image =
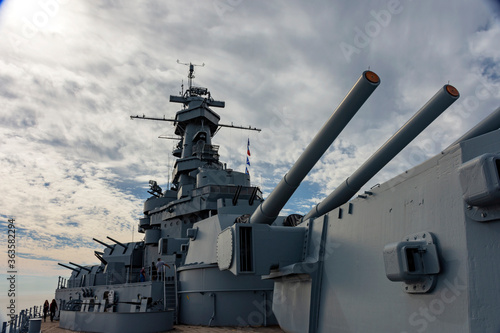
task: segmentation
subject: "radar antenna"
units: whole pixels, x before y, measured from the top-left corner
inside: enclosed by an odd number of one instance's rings
[[[184,84],[181,85],[181,96],[170,96],[170,102],[182,103],[185,110],[190,100],[190,97],[204,96],[207,95],[203,102],[205,106],[208,106],[224,108],[225,104],[223,101],[217,101],[212,98],[210,93],[207,88],[193,86],[191,81],[195,78],[194,73],[194,66],[204,67],[205,63],[200,64],[187,63],[183,63],[177,60],[178,64],[189,66],[188,82],[189,88],[184,91]],[[261,129],[249,126],[236,126],[231,123],[230,125],[226,124],[220,124],[216,123],[217,127],[213,134],[215,134],[222,127],[246,130],[261,132]],[[138,115],[134,116],[130,115],[130,119],[137,119],[172,122],[176,125],[178,124],[178,118],[174,119],[163,117],[164,118],[146,117],[143,113],[142,117]],[[169,139],[182,139],[180,138],[174,138],[166,136],[160,136],[160,138]]]
[[[190,62],[188,63],[184,63],[180,62],[177,58],[177,63],[183,65],[189,66],[188,83],[188,87],[189,85],[188,91],[190,91],[192,87],[192,80],[195,78],[194,73],[194,68],[195,66],[204,67],[205,65],[205,63],[199,64],[194,64]]]

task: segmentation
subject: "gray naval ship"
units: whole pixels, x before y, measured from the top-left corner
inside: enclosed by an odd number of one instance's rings
[[[144,217],[139,220],[139,231],[144,233],[144,241],[123,243],[108,236],[108,243],[95,239],[105,249],[94,252],[101,264],[92,266],[62,265],[72,270],[70,279],[60,278],[56,298],[60,306],[60,326],[71,330],[91,332],[157,332],[171,329],[174,323],[213,326],[264,326],[277,324],[287,332],[500,332],[500,108],[436,156],[388,181],[360,192],[367,182],[459,97],[459,92],[452,85],[445,85],[397,132],[328,196],[305,215],[279,216],[281,210],[308,173],[381,82],[373,71],[365,71],[316,136],[278,185],[264,201],[260,189],[251,185],[249,174],[231,170],[219,161],[218,146],[212,144],[212,138],[223,125],[212,108],[224,106],[224,102],[214,100],[207,89],[193,86],[194,66],[189,64],[189,87],[178,96],[171,96],[170,101],[184,105],[173,119],[134,116],[133,119],[148,119],[173,122],[179,143],[172,153],[177,159],[174,165],[172,187],[164,191],[152,180],[149,198],[144,204]],[[159,260],[168,265],[157,271],[155,263]]]

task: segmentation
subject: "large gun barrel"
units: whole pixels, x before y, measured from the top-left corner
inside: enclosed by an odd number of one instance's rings
[[[126,250],[127,248],[127,246],[120,242],[108,236],[107,237],[108,239],[114,242],[122,247]]]
[[[456,144],[469,139],[491,132],[500,128],[500,106],[492,113],[482,121],[454,142],[450,147]]]
[[[74,271],[79,272],[80,270],[74,268],[60,263],[57,264],[59,265],[66,268]]]
[[[95,238],[93,238],[94,241],[99,243],[104,246],[110,249],[114,249],[112,248],[114,247],[101,241]]]
[[[74,263],[72,262],[68,262],[71,264],[81,269],[88,270],[86,271],[91,272],[91,269],[85,267]]]
[[[350,198],[391,160],[447,108],[460,97],[457,89],[450,85],[445,85],[395,134],[357,170],[338,187],[325,199],[313,208],[302,220],[318,217],[334,209],[347,202]]]
[[[102,264],[107,265],[107,262],[102,256],[103,253],[102,252],[94,251],[94,255],[100,260]]]
[[[269,196],[255,211],[250,218],[250,223],[271,224],[305,177],[320,158],[348,123],[380,83],[379,77],[373,71],[365,71],[347,95],[302,154],[296,162]]]

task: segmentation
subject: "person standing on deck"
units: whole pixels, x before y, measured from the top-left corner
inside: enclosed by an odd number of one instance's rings
[[[43,314],[44,322],[46,322],[46,317],[49,311],[49,303],[47,299],[44,303],[43,308]]]
[[[171,267],[163,261],[162,262],[161,258],[158,258],[158,260],[156,264],[156,266],[158,274],[158,280],[161,280],[165,273],[164,270],[164,266],[166,266],[169,268]]]
[[[53,299],[50,305],[50,318],[51,322],[52,322],[55,316],[57,309],[58,308],[57,303],[55,299]]]

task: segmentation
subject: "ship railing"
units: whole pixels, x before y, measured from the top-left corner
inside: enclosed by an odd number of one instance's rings
[[[150,265],[152,266],[146,266],[145,269],[147,273],[146,276],[146,281],[157,281],[158,277],[158,273],[155,265]]]
[[[89,276],[89,279],[71,279],[67,280],[62,277],[59,277],[58,285],[57,289],[91,287],[91,286],[106,285],[137,283],[141,282],[140,279],[140,273],[142,268],[134,268],[126,267],[125,275],[120,278],[112,274],[104,273],[99,274],[99,279],[95,276]],[[153,273],[152,266],[145,266],[146,276],[144,282],[149,281],[156,280],[157,273]]]
[[[192,153],[193,155],[196,153],[209,153],[218,154],[219,149],[219,145],[211,145],[209,144],[197,145],[198,144],[194,145],[192,149]]]
[[[201,159],[204,158],[212,158],[216,160],[219,160],[219,155],[218,153],[219,149],[219,145],[201,144],[199,145],[197,144],[193,146],[192,151],[192,156],[196,156]]]
[[[165,271],[165,266],[163,266],[162,269],[161,277],[163,281],[162,280],[163,288],[163,306],[164,306],[163,310],[166,311],[167,309],[167,289]]]
[[[30,331],[30,325],[34,326],[35,325],[41,325],[41,318],[39,323],[30,324],[32,319],[37,319],[42,317],[42,312],[43,306],[34,306],[27,309],[21,310],[19,314],[14,315],[10,320],[2,323],[1,333],[24,333]]]
[[[173,265],[174,271],[174,283],[175,301],[175,307],[174,320],[175,324],[178,324],[179,297],[178,294],[178,287],[177,268],[175,264]]]
[[[140,279],[140,273],[142,269],[143,268],[134,268],[130,269],[130,267],[127,267],[127,279],[126,283],[134,283],[141,282]],[[145,281],[148,281],[148,275],[149,274],[146,274]],[[145,266],[146,273],[149,271],[149,266],[147,270]],[[149,275],[149,277],[151,277],[151,275]],[[151,278],[149,278],[150,281],[151,279]]]
[[[111,273],[103,273],[105,278],[101,280],[105,283],[96,283],[96,285],[100,285],[107,284],[105,285],[122,284],[138,283],[142,281],[140,281],[140,273],[142,268],[134,268],[126,267],[125,276],[122,278],[118,278]],[[152,273],[151,266],[145,266],[146,276],[144,282],[151,281]]]
[[[146,272],[145,281],[143,282],[153,281],[157,281],[158,277],[159,276],[157,271],[156,270],[156,266],[150,265],[152,266],[144,266],[145,272]],[[127,281],[127,283],[135,283],[140,282],[140,272],[142,268],[134,268],[131,272],[129,277]]]
[[[67,279],[66,279],[61,276],[59,276],[58,279],[58,284],[57,289],[63,289],[68,287],[68,286],[67,282],[68,283]]]

